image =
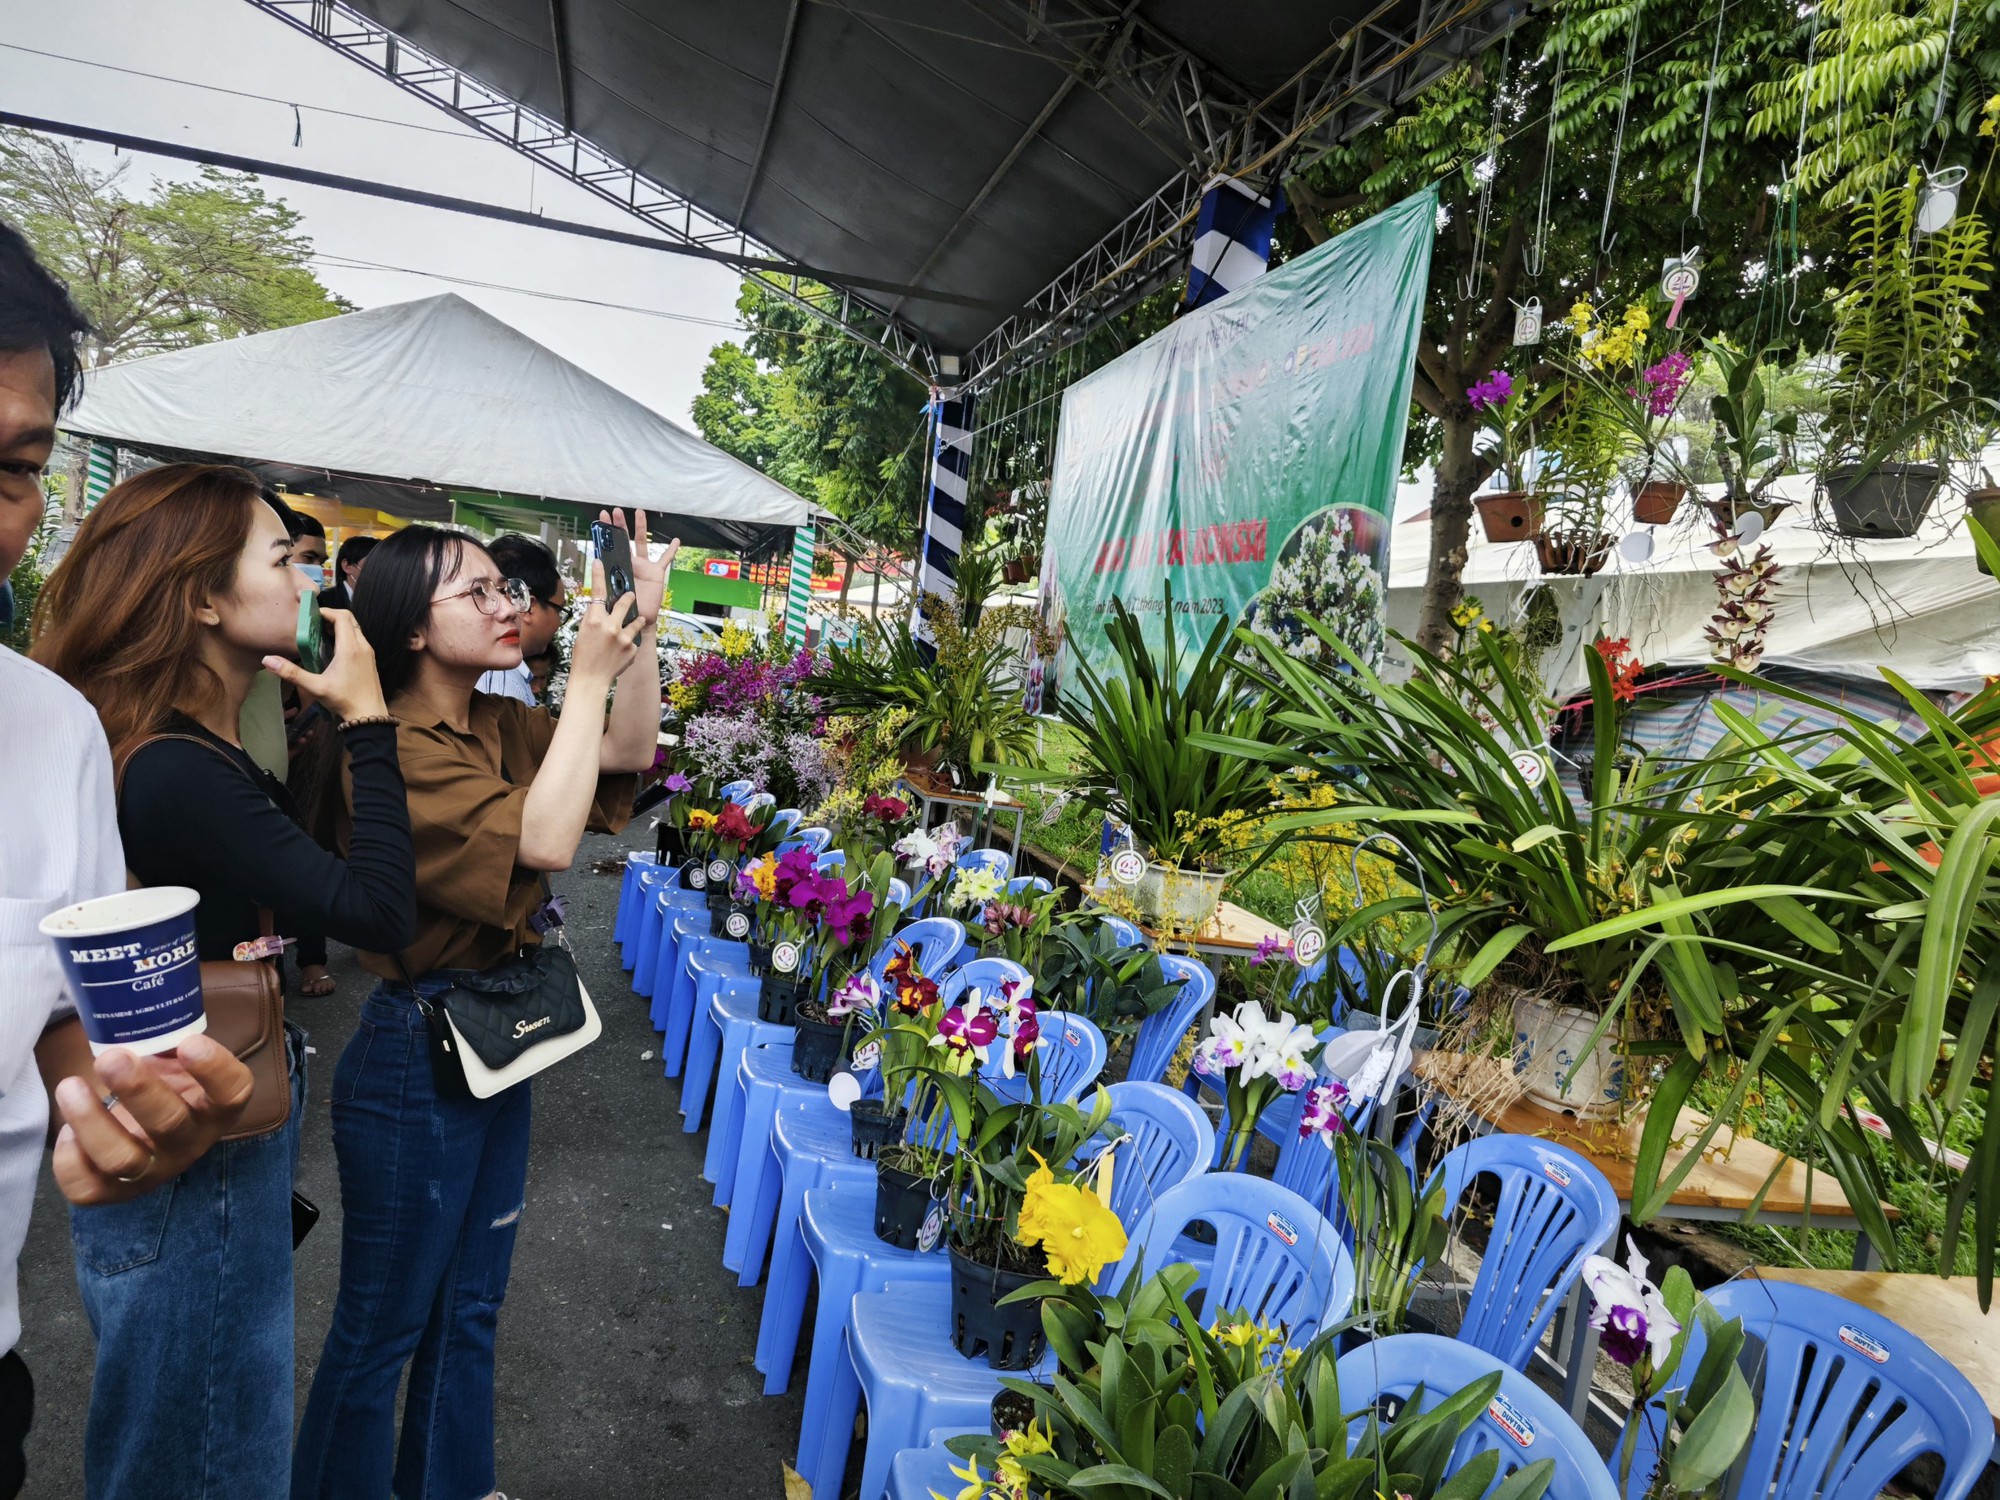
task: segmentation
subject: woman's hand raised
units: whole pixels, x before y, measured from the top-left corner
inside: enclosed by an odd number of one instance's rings
[[[265,656],[263,665],[281,679],[320,699],[339,721],[385,716],[387,711],[371,646],[348,610],[324,609],[321,617],[333,628],[334,654],[324,670],[316,674],[283,657]]]

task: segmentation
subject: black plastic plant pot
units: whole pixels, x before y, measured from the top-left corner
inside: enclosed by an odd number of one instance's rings
[[[952,1271],[951,1292],[952,1339],[959,1353],[967,1359],[984,1358],[990,1367],[1007,1370],[1030,1369],[1042,1355],[1045,1345],[1040,1301],[1032,1299],[1003,1304],[1002,1300],[1023,1287],[1047,1277],[1046,1271],[1024,1272],[1005,1270],[972,1261],[953,1246],[950,1251]]]
[[[753,940],[749,944],[748,965],[751,977],[764,978],[770,971],[773,944],[761,943]]]
[[[990,1434],[997,1440],[1004,1440],[1008,1432],[1025,1430],[1038,1416],[1038,1409],[1030,1397],[1010,1389],[1002,1389],[994,1395],[989,1407]],[[1040,1389],[1054,1393],[1053,1386],[1041,1385]]]
[[[805,981],[800,977],[766,974],[761,980],[758,1009],[759,1019],[771,1024],[787,1026],[796,1024],[796,1011],[805,989]]]
[[[663,865],[684,863],[688,856],[685,830],[662,821],[657,828],[657,860]]]
[[[796,1028],[791,1063],[792,1071],[809,1082],[824,1083],[830,1079],[845,1051],[846,1027],[844,1022],[812,1019],[795,1015]]]
[[[707,883],[703,861],[691,857],[681,867],[679,874],[679,882],[682,889],[706,891]]]
[[[899,1108],[891,1110],[886,1100],[873,1099],[856,1101],[849,1109],[853,1156],[868,1160],[876,1159],[884,1148],[900,1139],[907,1117],[906,1112]]]
[[[878,1162],[875,1219],[875,1235],[885,1243],[907,1251],[916,1251],[924,1222],[934,1204],[932,1180]]]
[[[719,909],[711,905],[711,935],[731,941],[747,942],[754,924],[754,908],[749,904],[730,900]]]
[[[1904,538],[1914,535],[1929,510],[1943,479],[1940,469],[1935,465],[1884,463],[1864,474],[1858,465],[1833,469],[1826,474],[1825,497],[1838,531],[1844,536],[1866,538]]]

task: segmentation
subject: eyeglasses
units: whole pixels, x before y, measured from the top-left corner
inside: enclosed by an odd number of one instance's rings
[[[480,613],[490,616],[498,612],[503,599],[511,603],[517,611],[527,611],[533,599],[529,585],[523,580],[510,578],[496,581],[482,579],[455,594],[440,597],[432,601],[434,605],[469,596]]]

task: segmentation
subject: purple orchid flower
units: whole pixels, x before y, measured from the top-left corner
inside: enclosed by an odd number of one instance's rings
[[[690,790],[692,784],[690,780],[683,772],[676,770],[666,777],[662,784],[664,789],[670,793],[679,794]]]

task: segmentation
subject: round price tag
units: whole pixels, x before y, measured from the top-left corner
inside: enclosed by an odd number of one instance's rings
[[[725,918],[725,931],[729,937],[740,941],[747,938],[750,928],[750,920],[747,913],[732,911]]]
[[[1110,867],[1114,879],[1125,886],[1135,884],[1145,875],[1146,861],[1138,851],[1128,846],[1117,851],[1111,858]]]
[[[1307,967],[1317,961],[1326,948],[1327,940],[1324,930],[1314,924],[1301,921],[1290,930],[1294,962],[1301,968]]]
[[[1531,750],[1517,751],[1511,756],[1513,766],[1531,789],[1539,786],[1547,775],[1547,763],[1539,752]]]
[[[862,1095],[862,1086],[854,1074],[843,1069],[834,1073],[828,1084],[828,1098],[835,1108],[844,1112],[850,1111],[854,1103],[858,1102]]]
[[[856,1048],[851,1059],[851,1067],[855,1072],[864,1074],[872,1071],[878,1066],[881,1053],[881,1046],[879,1042],[869,1041]]]
[[[777,943],[772,950],[771,966],[774,971],[781,973],[790,973],[796,970],[799,964],[801,955],[797,944],[788,940]]]
[[[730,867],[728,860],[718,858],[709,862],[706,872],[709,880],[714,883],[721,883],[729,877]]]
[[[708,883],[706,871],[699,861],[693,861],[686,867],[686,878],[687,884],[690,888],[700,890],[706,889]]]
[[[942,1204],[934,1203],[919,1229],[916,1247],[919,1253],[928,1253],[935,1249],[941,1237],[944,1223],[944,1212]]]

